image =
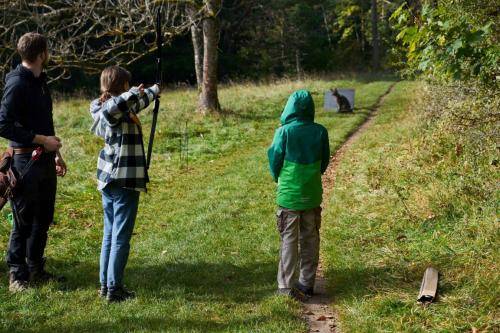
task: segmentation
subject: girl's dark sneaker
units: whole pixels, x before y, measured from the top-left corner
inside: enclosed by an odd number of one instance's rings
[[[101,286],[98,292],[99,296],[103,298],[106,298],[108,293],[108,289],[106,285],[101,285]]]
[[[301,293],[305,295],[307,297],[312,297],[314,293],[314,288],[312,287],[307,287],[298,282],[295,285],[295,289],[296,289]]]
[[[111,303],[116,302],[121,302],[126,300],[129,299],[135,298],[135,293],[132,292],[127,290],[123,287],[111,287],[113,288],[108,288],[107,293],[107,301]]]

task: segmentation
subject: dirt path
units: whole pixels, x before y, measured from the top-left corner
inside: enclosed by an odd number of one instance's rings
[[[333,333],[340,333],[336,323],[337,321],[336,315],[331,305],[333,299],[327,294],[326,287],[326,281],[324,274],[321,260],[320,260],[315,283],[315,295],[303,304],[303,315],[308,324],[308,332]],[[378,110],[383,103],[387,95],[391,93],[396,83],[393,83],[384,94],[380,96],[371,108],[369,117],[353,132],[331,158],[329,166],[322,179],[324,192],[323,197],[326,198],[330,197],[331,193],[334,188],[337,170],[339,164],[345,153],[349,148],[367,128],[371,125]]]

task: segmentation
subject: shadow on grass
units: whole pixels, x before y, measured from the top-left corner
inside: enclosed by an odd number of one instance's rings
[[[274,288],[277,265],[275,262],[257,262],[244,265],[237,265],[227,262],[216,263],[198,262],[187,263],[183,262],[166,262],[162,264],[141,264],[134,260],[128,263],[125,273],[125,284],[135,291],[142,297],[163,300],[168,300],[180,294],[189,299],[208,298],[240,303],[254,302],[268,296],[274,292]],[[60,290],[69,291],[90,288],[97,291],[99,284],[98,274],[99,270],[97,259],[95,263],[89,262],[71,263],[55,262],[51,260],[49,269],[61,273],[67,278],[66,282],[60,285]]]
[[[276,270],[276,262],[255,262],[238,265],[227,262],[216,263],[202,262],[166,262],[162,264],[143,264],[136,259],[131,261],[125,273],[125,281],[128,287],[136,292],[137,299],[129,303],[108,305],[97,297],[98,275],[98,264],[91,262],[70,262],[49,260],[48,269],[62,274],[68,278],[66,282],[54,287],[64,292],[63,294],[53,294],[57,299],[59,295],[64,298],[88,299],[89,291],[93,296],[97,307],[103,306],[100,316],[91,311],[85,320],[73,320],[49,321],[37,324],[36,329],[18,329],[19,332],[130,332],[136,331],[149,332],[231,332],[249,329],[256,326],[267,325],[276,321],[276,315],[261,311],[243,310],[261,303],[274,294]],[[234,316],[218,316],[217,311],[231,312],[239,308]],[[203,312],[205,307],[214,308],[214,312]],[[189,304],[193,304],[192,315],[188,312]],[[58,300],[54,298],[50,301],[59,304]],[[81,292],[88,295],[76,295]],[[161,308],[161,316],[157,313]],[[182,307],[177,313],[177,307]],[[140,310],[134,311],[138,306]]]
[[[225,262],[217,263],[196,262],[194,263],[167,263],[163,265],[137,266],[132,265],[128,271],[131,283],[135,285],[141,285],[146,278],[149,285],[141,291],[147,297],[164,298],[169,299],[181,290],[185,292],[187,298],[195,298],[207,296],[211,298],[217,298],[233,302],[244,303],[257,301],[272,294],[276,273],[276,263],[265,262],[248,264],[240,266]],[[158,293],[158,289],[163,291]]]
[[[329,269],[324,273],[329,283],[330,293],[337,302],[343,302],[383,293],[386,291],[393,291],[415,289],[415,300],[417,296],[422,276],[418,270],[410,271],[403,267],[388,267],[384,268],[366,267],[358,267],[349,269]]]
[[[238,319],[234,318],[229,321],[218,321],[215,319],[211,320],[204,318],[200,318],[180,319],[174,317],[176,315],[168,312],[161,316],[137,316],[132,312],[127,317],[120,316],[119,323],[113,322],[95,321],[74,323],[74,324],[63,323],[54,327],[48,327],[36,332],[115,332],[120,331],[126,327],[126,332],[132,332],[136,331],[145,332],[223,332],[240,331],[240,329],[246,327],[247,329],[257,324],[276,320],[272,316],[258,315],[250,315],[245,319]]]

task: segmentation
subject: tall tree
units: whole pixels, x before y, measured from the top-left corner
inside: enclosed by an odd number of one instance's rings
[[[194,64],[196,76],[196,80],[199,93],[198,111],[205,114],[220,111],[220,106],[217,89],[218,81],[218,49],[220,30],[219,14],[222,6],[222,0],[201,0],[191,2],[186,8],[186,15],[190,22],[191,41],[193,46]]]
[[[380,67],[380,43],[378,25],[379,18],[378,15],[377,0],[371,0],[371,14],[372,36],[372,65],[374,70],[378,70]]]
[[[222,0],[204,0],[205,16],[203,20],[203,82],[199,100],[199,109],[203,114],[214,112],[218,112],[220,109],[220,105],[218,97],[218,79],[217,75],[218,71],[218,47],[220,32],[220,26],[218,17],[222,4]]]
[[[190,27],[192,46],[193,46],[194,60],[196,79],[198,91],[201,92],[202,88],[203,80],[203,36],[202,21],[198,20],[198,16],[200,9],[193,3],[186,7],[188,17],[190,21],[191,27]]]

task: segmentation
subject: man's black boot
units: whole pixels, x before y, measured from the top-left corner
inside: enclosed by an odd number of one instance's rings
[[[10,271],[9,276],[9,291],[13,293],[22,292],[28,289],[28,282],[24,280],[18,279],[14,273]]]
[[[135,293],[127,290],[124,287],[120,286],[118,287],[114,287],[108,288],[107,297],[107,301],[111,303],[116,302],[121,302],[126,300],[129,299],[135,298]]]

